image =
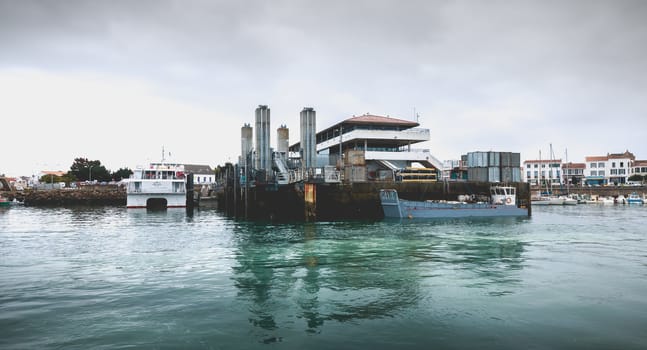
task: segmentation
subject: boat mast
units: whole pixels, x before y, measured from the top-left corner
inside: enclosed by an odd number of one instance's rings
[[[567,191],[567,195],[570,195],[570,189],[568,169],[569,169],[568,156],[567,148],[565,148],[565,153],[566,171],[566,176],[564,177],[566,182]]]

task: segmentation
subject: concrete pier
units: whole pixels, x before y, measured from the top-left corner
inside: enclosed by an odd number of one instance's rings
[[[397,190],[401,198],[413,200],[457,200],[459,195],[472,194],[489,200],[491,184],[482,182],[439,182],[433,183],[357,182],[339,184],[317,183],[298,183],[286,186],[266,185],[257,186],[249,189],[247,201],[241,200],[244,193],[234,191],[232,187],[227,187],[218,196],[219,207],[229,215],[252,220],[286,220],[309,221],[364,220],[379,220],[384,217],[379,199],[379,189],[392,188]],[[518,204],[528,208],[529,215],[531,214],[529,185],[525,183],[513,183],[517,190]]]

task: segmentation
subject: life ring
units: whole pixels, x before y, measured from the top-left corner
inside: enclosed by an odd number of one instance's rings
[[[508,197],[507,199],[506,197],[506,202],[507,204],[511,204],[512,201],[510,197]]]

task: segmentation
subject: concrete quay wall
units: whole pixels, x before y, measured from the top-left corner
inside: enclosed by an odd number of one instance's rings
[[[379,198],[379,189],[392,188],[397,190],[401,198],[412,200],[457,200],[459,195],[472,194],[489,200],[490,183],[476,182],[395,183],[391,182],[358,182],[345,184],[329,184],[323,183],[290,185],[277,187],[272,185],[250,188],[246,200],[243,191],[233,191],[232,187],[226,188],[218,195],[218,207],[229,215],[254,220],[295,220],[318,221],[356,220],[379,220],[384,217]],[[518,199],[520,204],[525,204],[530,209],[530,191],[527,183],[515,183],[511,185],[518,189]]]
[[[78,189],[33,190],[23,191],[13,193],[13,197],[29,206],[64,206],[87,205],[113,205],[126,206],[126,194],[125,189],[116,187],[109,188],[97,188],[93,187]]]
[[[581,187],[571,187],[568,189],[564,188],[560,189],[553,189],[554,194],[562,194],[564,195],[568,193],[573,194],[589,195],[603,197],[617,197],[621,195],[626,197],[633,192],[640,194],[647,194],[647,186],[610,186],[588,187]],[[536,186],[532,186],[531,190],[534,195],[541,189]]]

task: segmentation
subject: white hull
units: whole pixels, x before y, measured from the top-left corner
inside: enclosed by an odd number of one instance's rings
[[[127,194],[127,201],[126,208],[146,208],[151,206],[149,200],[160,200],[162,199],[166,201],[165,208],[182,208],[186,207],[186,196],[184,193],[178,194],[172,194],[168,193],[162,194],[151,194],[137,193]]]
[[[565,199],[561,198],[551,197],[542,197],[542,198],[530,201],[533,206],[546,205],[564,205],[565,203]]]

